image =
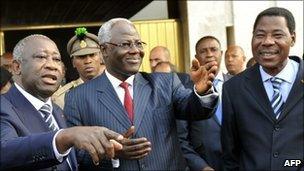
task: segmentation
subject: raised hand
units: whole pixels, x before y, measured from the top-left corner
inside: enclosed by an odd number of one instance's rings
[[[192,61],[192,65],[190,73],[191,78],[195,86],[195,88],[198,94],[202,95],[208,91],[212,86],[212,83],[214,79],[218,68],[217,65],[218,65],[216,61],[210,61],[203,65],[200,65],[199,61],[197,59],[193,59]]]
[[[114,157],[119,158],[133,160],[140,159],[148,155],[148,154],[151,150],[151,144],[147,139],[143,137],[141,138],[137,138],[131,139],[131,137],[134,133],[135,129],[134,125],[133,127],[132,125],[124,135],[124,139],[121,141],[120,142],[123,146],[124,147],[120,150],[116,151],[116,156]]]
[[[122,145],[118,142],[122,140],[123,136],[115,132],[104,127],[97,127],[99,126],[89,127],[77,126],[65,129],[64,129],[57,135],[56,140],[56,145],[59,152],[63,153],[69,149],[69,148],[73,147],[87,151],[90,154],[95,165],[98,165],[100,160],[106,157],[109,158],[114,158],[115,152],[122,149]]]

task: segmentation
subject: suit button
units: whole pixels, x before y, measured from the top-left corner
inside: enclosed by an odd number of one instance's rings
[[[275,131],[279,131],[280,129],[280,127],[279,126],[275,126]]]
[[[141,164],[142,169],[146,168],[146,165],[145,164]]]
[[[274,152],[273,155],[274,158],[278,158],[279,154],[278,152]]]

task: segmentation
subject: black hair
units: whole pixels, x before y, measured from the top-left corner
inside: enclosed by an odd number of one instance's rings
[[[279,16],[284,17],[287,23],[287,27],[288,27],[290,33],[293,34],[291,33],[295,32],[295,22],[294,17],[290,11],[284,8],[276,7],[272,7],[265,10],[258,14],[254,23],[253,31],[255,31],[256,28],[258,23],[262,17],[269,16]]]
[[[210,36],[205,36],[199,39],[196,44],[195,46],[195,50],[197,51],[199,44],[203,41],[208,39],[212,39],[217,41],[220,47],[221,47],[221,43],[220,42],[216,37],[212,36],[208,35]]]

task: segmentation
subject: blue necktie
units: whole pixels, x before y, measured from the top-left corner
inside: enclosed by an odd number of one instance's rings
[[[281,92],[280,93],[280,88],[281,84],[283,81],[282,79],[274,77],[273,76],[270,80],[272,84],[273,88],[273,94],[271,102],[271,105],[272,107],[276,118],[278,118],[278,117],[281,112],[284,105],[284,103]]]
[[[38,110],[44,115],[43,119],[44,121],[47,125],[49,129],[49,130],[54,131],[60,130],[56,127],[54,119],[51,113],[51,106],[49,104],[45,104]]]
[[[54,131],[60,130],[59,129],[55,124],[55,119],[54,119],[52,114],[51,107],[49,104],[45,104],[39,109],[39,113],[40,112],[44,115],[43,118],[44,121],[47,125],[49,129],[49,130]],[[61,167],[64,167],[62,168],[58,168],[61,169],[66,169],[68,168],[72,170],[71,168],[72,168],[71,166],[69,156],[66,161],[67,162],[63,162]]]
[[[215,79],[213,83],[216,89],[219,94],[219,97],[218,106],[217,106],[215,114],[221,126],[222,118],[222,101],[221,97],[222,91],[222,84],[223,84],[221,80],[219,79]]]

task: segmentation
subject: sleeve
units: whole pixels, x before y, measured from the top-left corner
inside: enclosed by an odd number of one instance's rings
[[[190,170],[201,170],[205,167],[208,166],[207,162],[195,151],[193,146],[190,140],[189,133],[189,127],[191,123],[189,123],[186,121],[181,120],[177,120],[177,130],[179,141],[183,154],[183,155],[187,162],[187,164],[190,168]]]
[[[222,98],[223,96],[223,119],[221,133],[221,140],[223,151],[223,158],[224,170],[239,170],[239,152],[238,147],[240,146],[238,138],[236,121],[235,110],[231,101],[229,94],[229,90],[226,85],[225,83],[224,85]]]
[[[1,145],[0,153],[1,158],[0,163],[0,170],[14,170],[12,169],[21,170],[36,170],[44,168],[47,168],[60,163],[55,157],[52,145],[52,140],[56,132],[51,132],[39,133],[21,137],[19,135],[20,132],[28,130],[22,125],[22,123],[16,115],[11,104],[3,98],[1,98],[1,110],[0,117],[1,137],[0,141]]]
[[[174,112],[175,116],[177,119],[190,120],[199,120],[206,119],[210,118],[213,114],[213,112],[216,108],[218,97],[212,98],[208,101],[208,105],[206,102],[201,101],[201,99],[195,94],[194,90],[189,89],[185,89],[185,88],[182,84],[178,78],[176,74],[172,74],[172,86],[173,92],[172,96],[174,108]]]

